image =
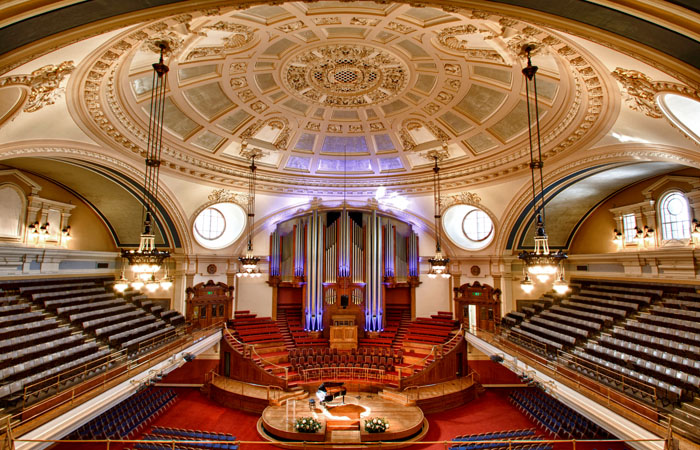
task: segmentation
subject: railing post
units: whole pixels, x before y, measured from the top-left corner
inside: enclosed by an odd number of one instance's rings
[[[574,439],[576,438],[572,439],[572,450],[576,450],[576,439]]]

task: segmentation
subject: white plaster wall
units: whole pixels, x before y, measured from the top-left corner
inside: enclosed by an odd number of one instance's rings
[[[422,284],[416,289],[416,317],[428,317],[438,311],[450,311],[450,280],[440,277],[434,279],[430,278],[426,275],[429,268],[427,260],[421,264],[421,271],[420,280]]]
[[[240,277],[236,279],[236,288],[234,292],[235,298],[235,311],[247,310],[258,315],[260,317],[270,317],[272,314],[272,289],[266,282],[267,278],[267,274],[263,274],[263,276],[255,278]]]

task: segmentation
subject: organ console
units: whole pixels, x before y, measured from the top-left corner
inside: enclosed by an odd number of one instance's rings
[[[317,391],[316,395],[320,402],[321,403],[326,403],[331,401],[339,396],[343,396],[343,405],[344,403],[344,397],[347,393],[347,388],[343,386],[345,384],[342,382],[326,382],[322,383]]]

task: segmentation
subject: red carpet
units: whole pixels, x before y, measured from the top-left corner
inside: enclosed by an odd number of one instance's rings
[[[464,406],[440,413],[426,415],[431,425],[424,441],[441,441],[450,440],[458,435],[535,427],[532,421],[510,404],[507,398],[509,389],[488,389],[480,398]],[[223,407],[210,401],[195,388],[177,388],[179,401],[162,415],[154,420],[144,432],[154,425],[170,427],[231,433],[241,440],[248,441],[260,441],[256,428],[259,416]],[[586,444],[577,442],[575,450],[623,450],[625,446],[615,443]],[[105,445],[82,445],[65,443],[54,447],[59,450],[105,450]],[[422,445],[411,446],[410,450],[445,450],[444,444]],[[271,445],[241,445],[241,450],[273,450]],[[572,450],[572,444],[555,444],[555,450]],[[110,450],[121,450],[130,446],[121,444],[110,444]],[[553,439],[539,428],[537,434],[547,439]],[[133,438],[138,439],[140,435]]]

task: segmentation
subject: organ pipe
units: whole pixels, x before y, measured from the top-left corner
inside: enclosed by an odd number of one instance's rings
[[[408,275],[407,246],[407,239],[403,238],[399,238],[395,240],[395,247],[396,251],[395,255],[396,265],[395,274],[397,282],[406,282]]]
[[[325,241],[325,271],[324,282],[329,283],[335,283],[337,280],[337,235],[338,221],[335,221],[334,223],[326,227],[325,234],[326,232]]]
[[[304,245],[304,228],[302,223],[299,218],[294,228],[294,275],[296,277],[303,277],[305,269],[304,252],[303,253]]]
[[[367,264],[367,281],[365,311],[365,331],[380,331],[383,329],[382,280],[382,221],[375,211],[373,211],[370,219],[368,228],[366,260]]]
[[[323,245],[323,236],[324,222],[317,210],[314,210],[307,224],[307,251],[306,292],[305,329],[308,331],[321,331],[323,327],[323,262],[324,258]]]
[[[282,236],[281,241],[281,264],[280,273],[282,281],[293,281],[294,271],[293,265],[294,263],[294,241],[293,236],[288,235],[286,236]]]
[[[281,253],[280,242],[280,238],[278,230],[276,230],[271,234],[270,241],[271,254],[270,261],[270,276],[279,276],[280,274]]]
[[[364,246],[364,231],[362,226],[353,221],[352,224],[353,235],[352,242],[353,253],[352,268],[353,270],[352,283],[361,283],[365,281],[363,272],[364,266],[363,262]]]
[[[349,227],[349,215],[347,210],[343,209],[340,216],[340,236],[339,244],[340,242],[339,259],[339,277],[346,277],[350,276],[350,259],[349,254],[350,250]]]
[[[408,272],[409,276],[414,277],[419,277],[419,268],[418,245],[418,237],[416,233],[412,231],[408,239]]]

